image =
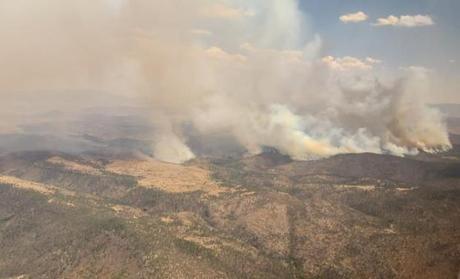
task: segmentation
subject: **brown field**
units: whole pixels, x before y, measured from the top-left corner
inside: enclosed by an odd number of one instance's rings
[[[200,191],[204,192],[208,195],[215,196],[228,191],[228,189],[219,185],[211,179],[209,171],[200,167],[179,165],[162,162],[154,160],[137,160],[123,161],[119,160],[113,162],[106,166],[106,170],[121,175],[130,175],[138,178],[139,186],[150,188],[156,188],[171,193],[186,193]]]

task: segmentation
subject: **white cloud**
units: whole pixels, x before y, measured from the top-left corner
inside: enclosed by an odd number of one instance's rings
[[[451,64],[456,63],[456,60],[455,59],[451,59],[450,58],[449,63],[453,63]]]
[[[376,59],[369,57],[363,60],[355,57],[347,56],[342,58],[338,58],[331,56],[325,56],[322,60],[327,66],[334,70],[342,71],[357,70],[371,70],[375,64],[381,63],[381,60]]]
[[[399,68],[408,76],[424,79],[426,79],[435,73],[435,71],[434,70],[423,66],[415,65],[410,65],[412,66],[404,67]]]
[[[240,19],[246,17],[255,16],[254,12],[244,10],[236,8],[220,3],[216,3],[207,6],[202,9],[202,15],[206,17],[212,18],[229,19],[231,20],[236,19]]]
[[[359,12],[342,15],[339,19],[343,22],[346,23],[355,23],[365,21],[368,19],[368,15],[361,11],[359,11]]]
[[[378,26],[392,26],[409,27],[413,27],[430,26],[435,24],[434,20],[428,15],[404,15],[399,17],[391,15],[386,18],[379,18],[375,24],[373,25]]]
[[[209,48],[208,48],[205,52],[209,58],[225,62],[242,63],[246,62],[247,58],[244,56],[240,54],[231,54],[218,47],[214,46]]]
[[[367,63],[372,64],[378,64],[382,63],[382,60],[376,59],[371,57],[367,57],[366,60]]]

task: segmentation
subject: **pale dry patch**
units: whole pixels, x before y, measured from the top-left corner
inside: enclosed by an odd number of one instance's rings
[[[67,202],[59,200],[53,198],[48,200],[48,203],[53,204],[51,203],[63,205],[69,207],[75,208],[76,206],[75,204],[71,202]]]
[[[85,165],[56,156],[48,159],[47,162],[56,165],[60,166],[67,170],[84,174],[98,175],[102,174],[100,170],[91,166],[87,165]]]
[[[256,192],[248,191],[249,192],[245,192],[241,193],[242,198],[243,197],[250,196],[255,196],[256,194]]]
[[[352,189],[364,191],[374,191],[376,190],[376,186],[372,185],[339,185],[335,187],[341,189]]]
[[[52,195],[57,193],[61,194],[65,196],[73,197],[78,196],[76,192],[61,188],[57,187],[53,185],[40,183],[22,179],[20,178],[9,176],[0,175],[0,184],[7,184],[19,189],[31,190],[43,194],[48,195]],[[86,193],[85,197],[89,199],[91,198],[94,199],[95,197]]]
[[[137,219],[146,216],[146,215],[141,209],[128,206],[120,205],[114,205],[110,208],[118,215],[126,218],[130,218]]]
[[[460,159],[459,157],[451,156],[443,156],[442,158],[446,160],[448,160],[459,161]]]
[[[189,235],[182,238],[187,241],[192,242],[207,249],[220,251],[220,245],[216,244],[218,243],[216,238],[212,237],[205,236],[201,236]]]
[[[170,224],[174,222],[175,221],[174,218],[173,218],[169,216],[165,216],[160,218],[161,222],[165,223],[166,224]]]
[[[401,192],[408,192],[413,191],[419,188],[415,187],[412,187],[410,188],[396,188],[396,191]]]
[[[106,167],[106,170],[117,174],[126,175],[130,175],[138,178],[138,182],[139,186],[149,188],[155,188],[172,193],[186,193],[200,191],[204,192],[208,195],[213,196],[217,196],[221,193],[230,191],[225,187],[219,186],[216,182],[211,179],[209,171],[205,169],[193,166],[188,166],[172,164],[153,160],[132,160],[130,161],[114,161]]]
[[[8,184],[11,185],[16,188],[35,191],[36,192],[47,195],[51,195],[56,193],[56,191],[55,187],[48,185],[25,180],[19,178],[8,176],[0,176],[0,183],[4,184]]]
[[[397,234],[397,232],[392,224],[390,227],[383,230],[383,233],[386,234]]]

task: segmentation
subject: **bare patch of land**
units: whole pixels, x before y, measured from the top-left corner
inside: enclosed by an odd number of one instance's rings
[[[171,193],[186,193],[200,191],[212,196],[216,196],[230,189],[221,186],[211,179],[209,171],[200,167],[179,165],[157,161],[153,160],[145,160],[115,161],[106,166],[106,170],[115,173],[125,175],[130,175],[136,177],[140,186],[148,188],[156,188]]]

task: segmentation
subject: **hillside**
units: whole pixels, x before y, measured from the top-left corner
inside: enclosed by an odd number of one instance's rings
[[[458,159],[424,160],[367,154],[338,156],[318,161],[296,162],[275,152],[239,159],[198,159],[185,165],[173,165],[134,155],[124,157],[87,153],[78,155],[50,152],[21,152],[0,157],[0,278],[18,277],[29,278],[314,278],[455,278],[460,269],[460,184]]]

